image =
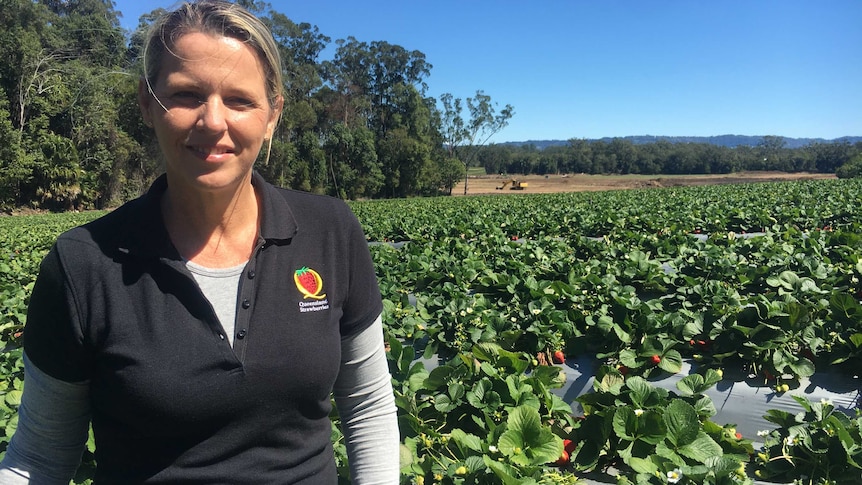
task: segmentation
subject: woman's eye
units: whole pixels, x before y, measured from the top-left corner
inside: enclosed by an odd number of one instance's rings
[[[249,108],[254,107],[255,103],[249,99],[243,98],[229,98],[224,101],[229,106],[239,108]]]
[[[171,94],[171,99],[177,104],[185,106],[196,106],[207,102],[205,97],[193,91],[179,91]],[[253,108],[257,105],[253,100],[240,96],[236,97],[227,97],[222,100],[223,104],[228,108],[240,110]]]
[[[173,93],[172,98],[180,102],[187,103],[196,103],[200,101],[199,97],[196,93],[185,91]]]

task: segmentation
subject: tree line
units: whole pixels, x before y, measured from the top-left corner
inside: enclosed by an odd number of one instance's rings
[[[505,145],[491,145],[480,151],[477,158],[487,173],[547,174],[568,173],[613,174],[722,174],[743,171],[765,171],[837,173],[841,176],[857,176],[862,166],[862,141],[854,144],[844,141],[814,143],[798,148],[787,148],[783,137],[765,136],[758,145],[729,147],[706,143],[673,143],[663,140],[642,144],[619,138],[608,141],[598,140],[571,139],[566,145],[550,146],[540,150],[530,143],[519,146]]]
[[[146,29],[164,10],[158,9],[142,16],[135,31],[122,30],[113,0],[0,0],[0,113],[0,207],[27,206],[54,209],[111,207],[140,194],[163,169],[153,132],[143,124],[137,108],[137,86],[142,72],[141,55]],[[270,26],[283,57],[285,108],[268,160],[258,160],[257,168],[268,180],[282,186],[346,198],[399,197],[448,193],[465,172],[461,154],[506,125],[514,110],[509,105],[501,110],[480,90],[466,100],[471,112],[453,112],[463,101],[447,93],[448,104],[438,108],[437,100],[427,95],[427,79],[432,67],[422,52],[381,41],[365,42],[352,37],[335,41],[332,59],[321,59],[321,53],[334,43],[314,25],[295,22],[263,1],[243,0],[237,2],[256,13]]]
[[[484,166],[489,173],[507,172],[528,173],[580,172],[595,173],[718,173],[740,169],[765,169],[834,171],[840,161],[861,151],[857,145],[813,146],[800,151],[770,146],[731,150],[708,146],[660,143],[640,147],[617,139],[605,144],[572,139],[568,146],[538,150],[530,146],[514,147],[486,144],[515,114],[511,105],[500,106],[481,90],[463,100],[447,92],[437,100],[427,94],[427,81],[433,67],[422,52],[383,41],[364,42],[352,37],[333,41],[313,25],[295,22],[263,1],[237,0],[268,23],[283,55],[285,108],[268,160],[260,160],[256,167],[269,180],[277,185],[350,199],[449,194],[470,166]],[[163,169],[153,132],[143,124],[137,108],[137,89],[142,69],[140,56],[147,26],[163,12],[160,8],[142,16],[134,32],[123,31],[113,0],[0,0],[0,119],[0,209],[24,206],[56,210],[111,207],[139,195]],[[323,51],[333,52],[331,59],[321,59]]]

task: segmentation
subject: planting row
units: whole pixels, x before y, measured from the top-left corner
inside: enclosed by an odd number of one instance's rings
[[[508,352],[494,344],[481,344],[428,371],[422,361],[410,363],[414,350],[395,339],[391,342],[396,380],[396,396],[406,451],[404,483],[485,484],[567,484],[580,483],[665,484],[749,484],[766,482],[820,484],[861,483],[862,418],[839,413],[828,399],[813,403],[803,396],[795,396],[798,411],[769,410],[764,419],[773,426],[757,433],[758,448],[732,424],[713,421],[718,411],[708,392],[723,379],[721,370],[706,369],[680,378],[673,391],[656,386],[639,376],[625,376],[612,366],[600,366],[595,377],[593,390],[576,398],[585,414],[573,416],[567,403],[554,392],[565,383],[565,375],[555,366],[532,366],[528,354]]]
[[[369,240],[376,241],[434,240],[447,236],[473,238],[495,235],[524,237],[534,239],[542,236],[565,237],[613,235],[630,231],[646,234],[717,233],[732,231],[738,233],[778,229],[790,226],[803,230],[844,227],[860,220],[862,193],[862,179],[832,180],[595,192],[552,194],[526,194],[456,198],[413,199],[357,202],[351,204],[362,222]]]
[[[448,238],[422,243],[372,247],[385,299],[387,328],[391,335],[417,342],[426,356],[437,355],[447,358],[480,342],[497,342],[509,350],[528,352],[541,362],[550,361],[558,350],[567,355],[594,355],[618,365],[622,369],[647,376],[656,369],[679,372],[683,356],[707,365],[741,367],[761,376],[765,384],[794,387],[800,377],[810,377],[819,366],[857,368],[862,350],[862,283],[862,242],[858,233],[839,230],[807,232],[789,228],[782,232],[744,238],[725,233],[699,239],[685,235],[639,235],[632,233],[614,238],[548,238],[514,243],[500,236],[473,239]]]

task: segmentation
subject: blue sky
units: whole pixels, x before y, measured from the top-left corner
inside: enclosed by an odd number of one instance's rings
[[[463,100],[481,89],[500,107],[511,103],[516,113],[507,126],[491,142],[608,137],[634,135],[705,136],[728,134],[826,138],[862,135],[862,0],[726,0],[715,2],[692,0],[592,0],[496,0],[373,1],[351,0],[272,0],[272,7],[296,22],[309,22],[334,41],[351,36],[366,42],[379,40],[422,52],[433,67],[427,81],[431,97],[449,93]],[[115,0],[125,28],[135,27],[139,15],[159,7],[171,8],[173,0]]]

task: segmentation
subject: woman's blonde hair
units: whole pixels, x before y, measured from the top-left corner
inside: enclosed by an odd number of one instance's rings
[[[256,52],[264,70],[267,95],[271,107],[275,108],[283,92],[283,82],[280,56],[278,47],[268,27],[257,17],[241,6],[222,0],[197,0],[184,3],[174,10],[162,16],[151,25],[144,44],[143,58],[145,83],[152,94],[152,83],[158,78],[165,54],[173,51],[176,41],[185,34],[196,32],[223,36],[237,39],[243,42]]]

